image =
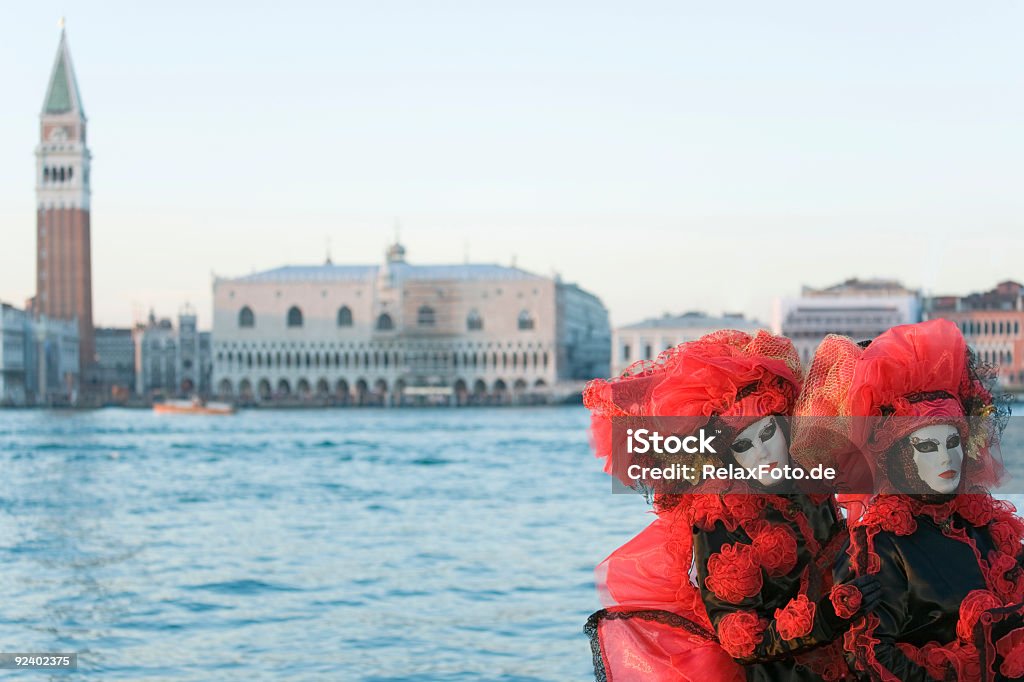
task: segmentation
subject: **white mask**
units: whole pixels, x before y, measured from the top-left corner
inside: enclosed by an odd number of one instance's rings
[[[955,426],[947,424],[938,424],[915,430],[910,437],[910,441],[919,476],[923,482],[936,492],[946,494],[955,492],[960,482],[963,458],[963,452],[959,432]]]
[[[747,427],[738,434],[730,446],[732,456],[740,466],[749,470],[756,470],[761,464],[768,465],[768,470],[788,465],[790,461],[787,442],[777,419],[773,417],[766,417]],[[756,479],[765,487],[777,486],[784,478],[772,478],[770,474]]]

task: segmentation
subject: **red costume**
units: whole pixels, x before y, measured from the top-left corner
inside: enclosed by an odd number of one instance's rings
[[[591,638],[597,680],[617,681],[840,680],[849,674],[838,638],[860,606],[844,598],[843,590],[832,591],[832,565],[847,534],[830,496],[810,496],[785,489],[778,492],[710,481],[691,492],[669,494],[654,488],[654,505],[659,517],[646,529],[610,555],[597,569],[597,584],[606,608],[591,616],[586,629]],[[592,439],[598,457],[608,457],[605,470],[628,484],[624,463],[612,457],[612,418],[650,416],[686,417],[693,429],[712,425],[727,443],[746,427],[772,415],[790,415],[800,389],[802,374],[797,354],[789,340],[763,332],[753,335],[725,330],[665,352],[654,362],[637,363],[617,379],[592,381],[584,393],[584,403],[593,412]]]
[[[835,417],[802,430],[799,421],[795,426],[793,456],[805,466],[834,458],[845,451],[836,444],[848,442],[865,458],[875,481],[874,494],[861,495],[853,506],[848,561],[837,566],[836,581],[852,574],[878,576],[882,586],[882,602],[875,612],[858,620],[846,635],[845,647],[869,680],[897,681],[1011,679],[1018,660],[1024,658],[1024,631],[1018,627],[1024,599],[1024,570],[1021,565],[1024,526],[1009,503],[996,500],[986,490],[999,476],[1000,468],[992,453],[1002,415],[957,326],[947,320],[894,327],[863,348],[843,337],[830,336],[821,344],[814,360],[797,414]],[[949,446],[963,452],[962,471],[956,473],[960,479],[943,494],[922,478],[915,434],[935,425],[951,425]]]

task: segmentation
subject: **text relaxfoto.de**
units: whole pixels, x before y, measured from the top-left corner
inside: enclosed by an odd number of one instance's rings
[[[750,468],[730,464],[723,466],[705,463],[699,466],[679,463],[674,463],[661,467],[655,467],[632,464],[627,469],[627,474],[631,480],[692,480],[698,477],[702,479],[761,480],[768,478],[779,480],[836,480],[836,470],[832,467],[826,467],[820,464],[809,470],[796,466],[786,465],[782,466],[763,464]],[[675,435],[663,436],[656,431],[645,429],[627,429],[627,454],[717,454],[713,443],[715,435],[708,435],[702,428],[698,434],[681,437]]]

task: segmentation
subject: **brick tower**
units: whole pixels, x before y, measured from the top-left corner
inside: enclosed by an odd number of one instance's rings
[[[86,119],[67,44],[63,29],[41,112],[40,139],[36,152],[37,236],[37,285],[34,305],[36,315],[60,319],[77,319],[79,328],[81,368],[84,378],[94,362],[94,339],[92,309],[90,227],[90,153],[86,145]]]

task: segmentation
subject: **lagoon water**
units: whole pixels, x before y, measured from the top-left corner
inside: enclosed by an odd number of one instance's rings
[[[244,411],[233,417],[163,417],[142,411],[57,412],[0,410],[0,641],[5,652],[80,652],[78,673],[19,673],[30,678],[128,680],[584,680],[592,676],[589,647],[581,626],[598,604],[592,581],[593,565],[651,520],[641,497],[615,494],[586,445],[587,414],[581,406],[533,409]]]
[[[650,521],[644,501],[635,495],[615,495],[586,444],[587,413],[580,407],[522,409],[245,411],[233,417],[172,417],[115,409],[87,412],[0,411],[0,641],[5,652],[79,652],[79,670],[74,673],[19,673],[29,679],[182,680],[592,680],[589,646],[581,628],[588,614],[599,607],[592,580],[593,565]]]

